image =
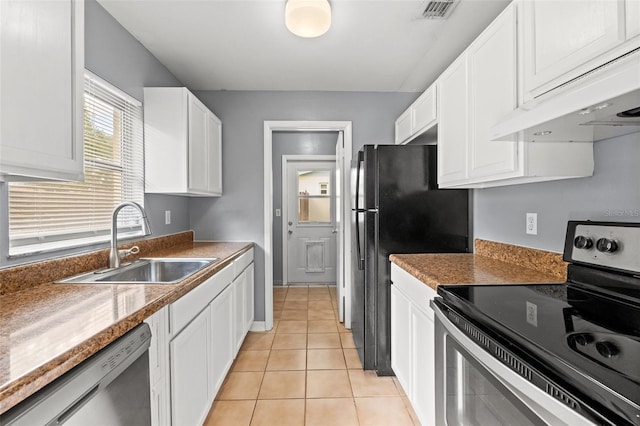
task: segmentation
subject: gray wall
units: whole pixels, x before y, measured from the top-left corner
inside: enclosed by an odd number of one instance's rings
[[[138,100],[143,101],[143,87],[183,86],[182,83],[100,5],[94,0],[87,0],[85,6],[85,64],[86,68]],[[189,225],[188,198],[176,196],[150,194],[145,196],[145,204],[154,236],[170,234],[190,229]],[[171,225],[165,225],[164,215],[165,210],[171,210]]]
[[[594,220],[640,222],[640,168],[637,163],[640,158],[640,132],[617,138],[601,141],[594,143],[595,169],[593,177],[520,185],[497,188],[475,190],[474,219],[476,238],[502,242],[562,253],[567,220]],[[527,212],[538,213],[538,235],[534,236],[525,234],[525,216]]]
[[[274,284],[281,284],[283,280],[283,242],[282,237],[283,217],[275,217],[275,209],[282,209],[282,155],[335,155],[335,148],[338,132],[274,132],[272,142],[273,197],[273,274]]]
[[[143,86],[183,86],[180,82],[145,48],[94,0],[86,0],[85,7],[85,65],[87,69],[139,100],[143,101]],[[174,196],[145,195],[145,203],[154,236],[184,231],[189,229],[189,208],[188,199]],[[81,252],[107,246],[104,244],[72,250],[57,251],[53,253],[30,256],[9,260],[5,257],[8,253],[8,221],[7,217],[8,203],[6,184],[0,183],[0,245],[0,266],[11,265]],[[164,225],[164,210],[172,210],[172,225]]]
[[[394,122],[398,115],[417,97],[418,93],[306,92],[201,91],[196,94],[223,121],[223,196],[218,199],[190,199],[190,223],[198,239],[252,241],[256,243],[256,320],[264,320],[264,295],[263,152],[263,132],[264,120],[330,120],[353,121],[353,147],[355,152],[366,143],[392,143],[394,139]]]

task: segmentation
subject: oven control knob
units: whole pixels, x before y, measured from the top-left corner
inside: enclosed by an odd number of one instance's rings
[[[581,346],[585,346],[590,344],[594,342],[594,338],[591,334],[587,333],[579,333],[581,334],[576,334],[574,338],[576,343]]]
[[[576,236],[574,240],[574,247],[578,248],[579,249],[590,249],[593,245],[593,241],[591,238],[583,236],[579,235],[581,236]]]
[[[614,357],[619,353],[619,348],[612,343],[607,341],[601,341],[596,343],[596,349],[601,356],[608,359]]]
[[[617,242],[611,239],[605,238],[601,238],[597,240],[596,245],[596,249],[601,252],[606,253],[613,253],[617,251],[618,247],[618,246]]]

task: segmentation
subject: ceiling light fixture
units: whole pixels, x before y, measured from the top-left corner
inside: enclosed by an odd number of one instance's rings
[[[297,36],[307,38],[311,38],[320,36],[327,32],[331,25],[331,7],[328,0],[287,0],[285,8],[285,21],[287,29]]]

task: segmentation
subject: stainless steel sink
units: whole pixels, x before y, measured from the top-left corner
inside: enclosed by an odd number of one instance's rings
[[[172,284],[180,281],[184,279],[217,260],[217,258],[147,258],[136,261],[131,264],[117,268],[99,270],[79,275],[58,281],[58,283],[107,284],[124,284],[139,283]]]

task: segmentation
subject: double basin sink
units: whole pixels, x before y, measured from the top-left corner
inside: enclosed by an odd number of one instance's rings
[[[58,283],[75,284],[133,284],[137,283],[146,284],[174,284],[192,275],[217,260],[217,258],[144,258],[118,268],[108,269],[103,269],[82,274],[58,281]]]

